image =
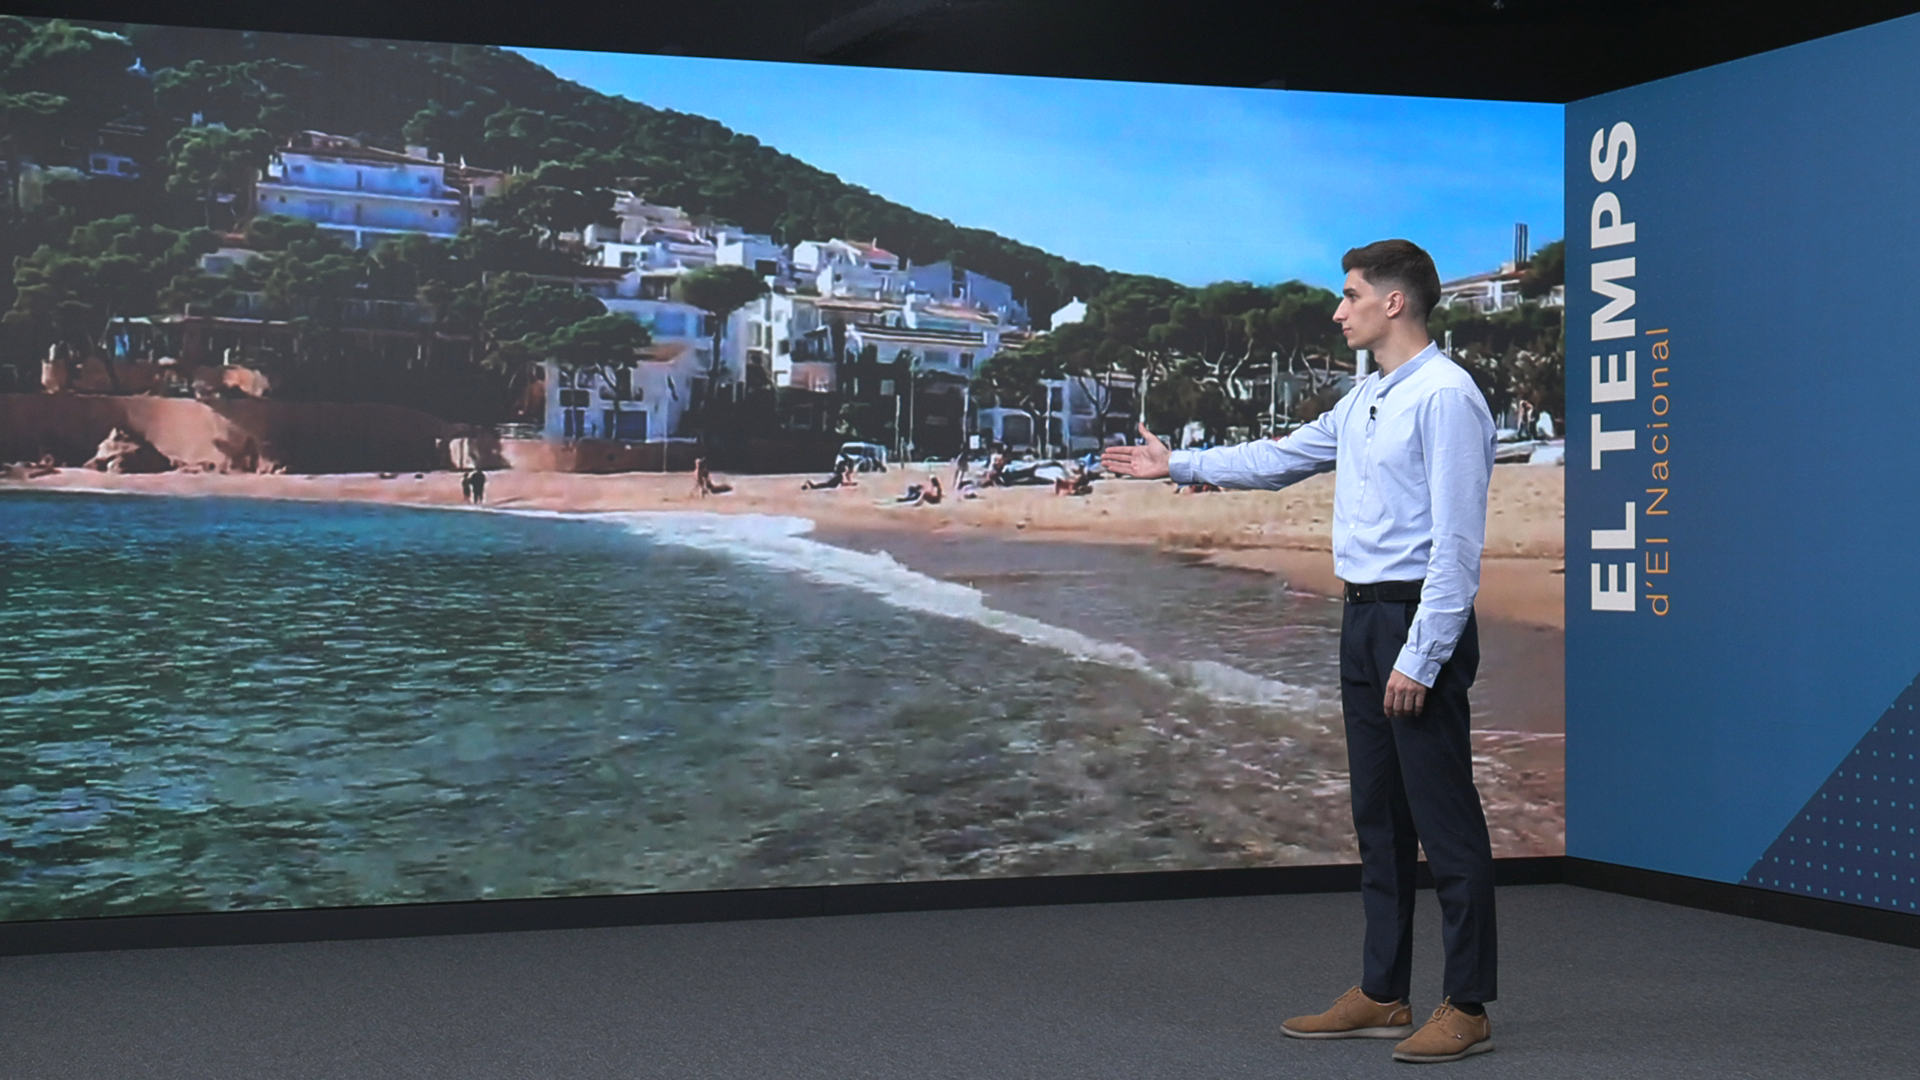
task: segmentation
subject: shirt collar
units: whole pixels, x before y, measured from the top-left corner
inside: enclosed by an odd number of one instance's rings
[[[1421,351],[1394,370],[1391,374],[1382,376],[1376,388],[1376,396],[1382,396],[1393,386],[1409,377],[1418,369],[1440,354],[1437,345],[1430,340]]]

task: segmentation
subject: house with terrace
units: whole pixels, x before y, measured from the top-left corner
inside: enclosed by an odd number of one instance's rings
[[[279,215],[310,222],[357,248],[371,247],[386,238],[416,233],[445,238],[458,233],[500,190],[506,174],[428,157],[425,148],[411,147],[404,152],[365,146],[357,139],[313,131],[296,132],[270,159],[249,196],[253,215]]]

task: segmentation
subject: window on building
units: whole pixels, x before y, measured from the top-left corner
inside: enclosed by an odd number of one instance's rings
[[[617,417],[617,436],[621,441],[634,442],[645,442],[648,438],[648,429],[649,413],[643,410],[622,410]]]
[[[880,396],[885,397],[894,396],[895,392],[895,381],[891,379],[882,379],[880,382],[880,388],[879,392]]]
[[[969,371],[972,369],[975,357],[973,353],[969,352],[963,352],[960,354],[959,365],[960,369],[964,371]]]
[[[620,254],[620,259],[619,264],[622,269],[632,269],[637,264],[638,258],[638,252],[634,251],[625,251]]]

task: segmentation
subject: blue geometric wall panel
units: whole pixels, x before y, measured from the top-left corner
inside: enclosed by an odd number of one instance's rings
[[[1743,878],[1743,884],[1905,912],[1920,912],[1920,740],[1920,679],[1916,679],[1885,713]]]

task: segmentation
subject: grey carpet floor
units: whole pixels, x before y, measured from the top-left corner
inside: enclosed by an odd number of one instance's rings
[[[899,914],[512,934],[0,958],[0,1076],[8,1080],[159,1078],[189,1080],[719,1078],[1332,1078],[1442,1074],[1538,1078],[1902,1078],[1920,1076],[1920,952],[1555,885],[1501,890],[1502,999],[1492,1007],[1498,1051],[1444,1067],[1395,1065],[1387,1041],[1299,1042],[1280,1035],[1279,1019],[1322,1007],[1356,980],[1361,916],[1356,895],[1318,895]],[[1438,918],[1429,892],[1423,895],[1414,1005],[1424,1013],[1439,997]]]

